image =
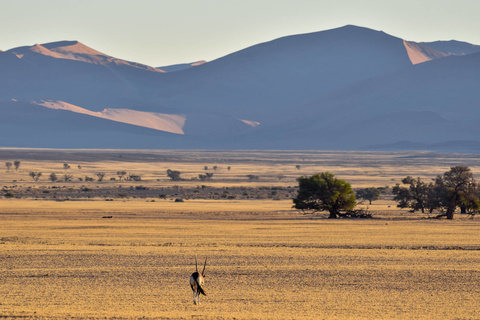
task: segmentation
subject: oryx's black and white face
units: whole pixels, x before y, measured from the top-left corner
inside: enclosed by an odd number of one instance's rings
[[[190,284],[193,291],[194,304],[199,304],[199,298],[200,294],[207,295],[202,287],[202,286],[205,282],[205,271],[207,260],[208,259],[205,259],[204,266],[202,272],[198,272],[198,266],[197,259],[195,256],[195,261],[196,271],[191,275],[190,280]]]

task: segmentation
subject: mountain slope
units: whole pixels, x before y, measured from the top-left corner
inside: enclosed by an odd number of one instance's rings
[[[470,43],[453,40],[448,41],[444,41],[424,42],[421,43],[431,48],[449,55],[465,55],[480,52],[480,46],[471,44]]]
[[[180,144],[188,148],[195,148],[195,143],[191,142],[182,135],[167,133],[156,130],[108,120],[83,114],[75,113],[64,110],[54,110],[23,101],[2,101],[0,105],[0,111],[2,115],[0,119],[0,145],[6,147],[68,148],[174,148]]]
[[[348,149],[417,147],[421,146],[447,148],[479,145],[480,96],[480,54],[455,56],[420,43],[405,41],[376,30],[346,25],[338,29],[285,37],[250,47],[210,62],[176,72],[161,72],[155,68],[113,58],[75,41],[65,41],[11,49],[0,54],[0,146],[92,148],[160,148],[309,149]]]
[[[448,54],[435,50],[425,45],[410,41],[404,41],[404,44],[412,64],[417,64],[436,59],[442,58],[449,55]]]
[[[477,124],[480,120],[480,93],[478,89],[480,82],[480,53],[464,56],[452,56],[416,65],[398,72],[359,83],[302,107],[305,113],[310,115],[308,119],[293,116],[282,126],[290,128],[287,139],[291,140],[290,147],[294,145],[306,148],[360,148],[367,149],[377,145],[392,146],[402,141],[405,149],[409,144],[412,148],[417,144],[428,145],[445,143],[449,141],[457,141],[455,145],[447,146],[454,149],[462,142],[480,141],[480,128]],[[281,129],[274,133],[282,140]]]
[[[38,54],[59,59],[64,59],[84,62],[93,64],[97,64],[106,66],[111,64],[116,65],[122,65],[154,72],[164,72],[163,70],[136,63],[115,58],[104,54],[84,45],[77,41],[62,41],[58,42],[48,43],[42,45],[38,44],[31,46],[21,47],[8,50],[6,53],[10,53],[15,55],[20,59],[24,59],[28,60],[33,55]]]
[[[394,71],[411,65],[410,61],[402,40],[377,31],[353,26],[346,27],[320,32],[286,37],[253,46],[195,68],[170,75],[165,94],[169,96],[169,100],[161,100],[165,104],[174,105],[182,111],[198,109],[211,113],[228,113],[240,117],[263,122],[270,120],[278,113],[295,105],[301,104],[321,94],[325,94],[356,82]]]
[[[55,110],[63,110],[105,119],[118,122],[125,123],[156,130],[178,134],[184,134],[183,129],[185,122],[185,116],[181,115],[164,114],[138,111],[127,109],[113,109],[111,108],[105,109],[99,112],[94,112],[84,108],[80,107],[61,101],[42,101],[38,102],[34,102],[34,104]]]
[[[202,65],[208,62],[204,60],[203,60],[191,63],[178,64],[160,67],[156,68],[165,72],[173,72],[185,70],[190,68]]]
[[[16,48],[0,53],[0,68],[2,72],[0,78],[0,99],[61,100],[75,104],[101,108],[112,106],[127,106],[131,104],[142,104],[153,95],[148,93],[144,99],[143,92],[155,92],[156,85],[155,80],[161,78],[163,73],[154,68],[117,59],[100,53],[77,42],[58,42],[55,43]]]

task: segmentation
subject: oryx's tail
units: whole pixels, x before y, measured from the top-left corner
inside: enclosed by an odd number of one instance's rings
[[[202,287],[198,282],[197,279],[195,279],[197,287],[198,292],[199,292],[204,295],[206,296],[207,295]]]

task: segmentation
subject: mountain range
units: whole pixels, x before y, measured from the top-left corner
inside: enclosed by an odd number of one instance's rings
[[[171,66],[153,67],[116,58],[97,51],[77,41],[63,41],[16,48],[0,52],[0,147],[73,148],[137,148],[283,149],[387,150],[415,149],[480,152],[480,46],[457,41],[412,42],[371,29],[349,25],[335,29],[285,37],[252,46],[209,62],[201,61]]]

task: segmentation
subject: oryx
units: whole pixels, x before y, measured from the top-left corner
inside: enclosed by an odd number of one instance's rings
[[[197,257],[195,257],[195,260],[196,270],[190,277],[190,284],[193,291],[193,298],[194,304],[200,304],[199,299],[200,294],[207,295],[202,287],[205,281],[204,279],[205,275],[205,270],[207,259],[206,257],[204,265],[202,272],[203,273],[199,273],[198,270],[197,261]]]

